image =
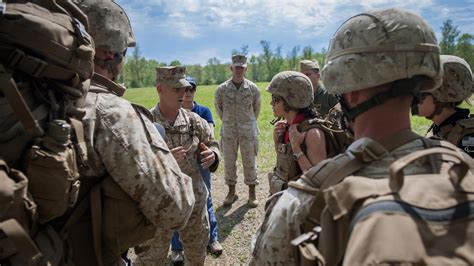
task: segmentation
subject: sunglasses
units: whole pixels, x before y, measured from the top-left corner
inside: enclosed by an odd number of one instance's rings
[[[196,91],[196,89],[192,87],[186,87],[185,90],[186,94],[188,92],[195,93]]]
[[[189,92],[194,93],[196,92],[196,89],[192,87],[174,87],[173,90],[177,93],[181,93],[179,92],[184,91],[185,93]]]
[[[279,103],[282,99],[281,97],[272,95],[271,102],[272,105]]]

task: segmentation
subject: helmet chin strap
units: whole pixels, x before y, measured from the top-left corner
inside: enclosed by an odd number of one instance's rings
[[[382,104],[390,99],[395,98],[399,96],[409,94],[414,95],[413,105],[415,105],[419,102],[420,96],[419,89],[426,77],[420,76],[416,76],[412,78],[395,81],[389,89],[378,94],[360,103],[356,106],[352,108],[349,107],[342,95],[336,95],[338,100],[341,105],[342,113],[343,113],[342,118],[341,124],[345,129],[349,129],[349,122],[354,121],[356,117],[372,108]]]
[[[110,73],[112,74],[112,81],[116,81],[119,74],[118,67],[119,64],[122,63],[123,59],[123,55],[119,53],[116,53],[113,59],[100,59],[96,57],[94,59],[94,63],[101,67],[101,68],[105,69]]]

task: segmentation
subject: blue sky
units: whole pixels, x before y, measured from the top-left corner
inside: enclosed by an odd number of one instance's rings
[[[429,23],[440,40],[440,28],[444,20],[451,19],[461,32],[474,34],[474,0],[453,0],[449,1],[429,0],[366,0],[360,1],[346,0],[192,0],[114,0],[124,8],[129,15],[136,38],[144,57],[167,63],[175,59],[185,64],[205,64],[209,58],[215,57],[224,62],[230,62],[231,51],[245,45],[249,45],[249,54],[258,54],[262,51],[260,40],[268,40],[273,48],[282,45],[282,53],[284,57],[296,44],[302,47],[310,45],[317,51],[327,47],[331,37],[342,22],[351,16],[373,8],[399,7],[409,9],[423,16]]]

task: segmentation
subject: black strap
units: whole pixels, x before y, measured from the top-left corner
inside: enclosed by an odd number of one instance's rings
[[[378,212],[401,213],[407,214],[416,219],[431,222],[446,222],[461,219],[474,217],[474,201],[466,202],[457,205],[450,208],[438,210],[421,208],[409,204],[405,202],[395,201],[379,201],[368,205],[359,210],[350,225],[350,232],[351,232],[356,223],[368,216]]]

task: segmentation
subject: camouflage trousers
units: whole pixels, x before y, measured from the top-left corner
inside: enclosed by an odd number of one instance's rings
[[[193,178],[193,188],[196,201],[191,215],[185,227],[179,231],[180,236],[183,246],[185,261],[185,265],[204,265],[209,239],[209,222],[207,208],[206,209],[208,191],[202,179]],[[142,260],[145,265],[164,265],[168,252],[174,230],[162,231],[158,230],[155,237],[150,244],[151,244],[151,248],[144,255]]]
[[[257,175],[256,158],[258,151],[257,129],[255,125],[247,126],[229,126],[223,123],[221,130],[220,146],[224,161],[225,181],[227,185],[235,185],[237,182],[237,169],[236,164],[239,146],[241,155],[244,175],[244,183],[247,185],[258,185]]]

